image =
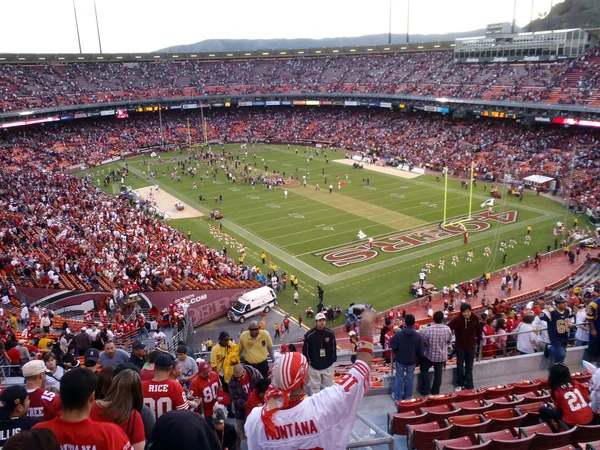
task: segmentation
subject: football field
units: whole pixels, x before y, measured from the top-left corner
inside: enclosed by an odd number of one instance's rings
[[[304,312],[308,305],[317,306],[316,286],[319,282],[325,291],[324,303],[344,307],[353,302],[372,303],[378,311],[411,300],[409,290],[412,283],[418,280],[418,272],[429,262],[436,266],[426,279],[440,289],[446,284],[462,281],[523,260],[555,245],[552,231],[558,221],[572,223],[563,205],[527,190],[521,203],[517,197],[505,197],[495,202],[492,213],[480,205],[490,198],[491,183],[478,182],[473,191],[472,214],[469,221],[469,192],[458,179],[448,179],[447,216],[452,222],[462,218],[469,233],[468,244],[464,245],[462,228],[454,226],[443,227],[444,178],[426,175],[410,179],[366,169],[356,169],[335,161],[345,159],[345,153],[311,148],[268,145],[258,145],[240,151],[240,145],[229,145],[225,149],[256,172],[264,172],[265,163],[270,176],[274,170],[287,177],[298,177],[297,186],[286,186],[270,189],[258,183],[253,187],[237,178],[236,184],[226,178],[223,169],[219,169],[215,180],[206,161],[192,161],[192,167],[200,163],[195,179],[181,174],[181,181],[172,180],[170,175],[179,160],[187,159],[189,152],[161,154],[161,161],[148,155],[115,162],[80,173],[92,172],[101,178],[111,169],[129,168],[125,184],[134,189],[154,185],[203,213],[203,217],[168,220],[170,225],[218,249],[228,244],[228,254],[237,259],[239,255],[236,243],[244,243],[247,248],[246,264],[261,266],[265,275],[269,270],[269,264],[262,266],[259,255],[264,251],[271,264],[300,278],[300,306],[294,306],[290,287],[280,294],[280,307],[296,316]],[[505,263],[498,244],[514,239],[517,244],[507,250]],[[212,209],[218,209],[224,216],[219,222],[209,218]],[[118,182],[104,189],[111,194],[119,191]],[[527,226],[532,226],[530,246],[525,244]],[[444,271],[437,268],[440,258],[445,261]],[[492,250],[489,258],[483,255],[487,245]],[[473,251],[473,262],[466,261],[468,251]],[[455,267],[450,262],[454,255],[460,259]],[[156,178],[148,179],[148,171],[156,171]],[[220,221],[223,233],[214,232]],[[359,230],[368,237],[359,240]],[[221,152],[220,146],[212,148],[214,152]],[[205,203],[199,200],[200,194],[206,198]]]

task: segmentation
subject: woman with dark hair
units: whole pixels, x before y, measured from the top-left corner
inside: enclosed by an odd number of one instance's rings
[[[113,379],[112,384],[106,395],[103,399],[95,401],[90,414],[90,418],[94,421],[115,423],[123,429],[132,444],[133,450],[143,450],[145,446],[145,431],[141,415],[143,403],[142,385],[139,375],[133,370],[128,369],[122,371]]]
[[[62,450],[55,435],[50,429],[40,428],[41,429],[24,430],[14,435],[6,441],[2,448],[4,450]]]
[[[105,397],[111,386],[113,374],[115,367],[110,366],[102,369],[98,374],[98,382],[97,387],[95,393],[95,399],[98,400],[102,399]]]
[[[581,425],[585,425],[594,423],[596,418],[592,409],[588,403],[590,395],[589,391],[581,384],[572,380],[569,368],[560,362],[552,366],[549,371],[548,383],[551,391],[551,397],[554,404],[554,408],[542,407],[539,412],[540,419],[552,426],[552,421],[562,420],[566,424],[570,426]]]
[[[496,352],[496,356],[506,356],[506,347],[507,343],[506,328],[506,322],[504,318],[497,319],[495,332],[498,336],[495,340],[495,344],[497,349]]]
[[[42,359],[45,364],[48,371],[46,374],[46,389],[54,388],[59,389],[60,385],[60,380],[64,374],[64,369],[57,365],[57,360],[55,354],[51,352],[47,352]]]

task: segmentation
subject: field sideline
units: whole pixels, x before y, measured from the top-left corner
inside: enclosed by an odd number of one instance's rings
[[[316,284],[320,283],[325,289],[325,303],[345,307],[351,302],[369,302],[380,310],[410,300],[409,287],[427,261],[437,264],[439,259],[445,259],[445,271],[434,269],[427,279],[438,287],[477,276],[502,267],[502,255],[498,250],[500,240],[516,239],[517,245],[507,253],[506,265],[521,261],[550,245],[554,248],[552,230],[558,220],[572,224],[572,218],[558,202],[527,190],[522,203],[516,198],[506,198],[496,203],[493,216],[479,206],[490,197],[490,184],[477,183],[473,196],[473,217],[468,245],[464,245],[462,232],[441,229],[444,191],[443,183],[428,175],[407,179],[368,170],[361,170],[331,162],[345,157],[344,153],[328,151],[326,158],[321,150],[311,162],[306,160],[316,149],[299,147],[297,155],[294,147],[265,145],[247,149],[249,164],[259,172],[265,162],[270,174],[274,169],[288,177],[297,173],[300,186],[273,189],[228,181],[221,168],[215,181],[206,176],[207,162],[201,161],[195,180],[186,175],[179,182],[171,180],[170,174],[178,159],[182,160],[188,156],[188,152],[162,154],[163,164],[147,155],[120,161],[81,172],[80,177],[91,171],[101,177],[110,169],[130,168],[125,184],[135,189],[157,184],[165,191],[208,216],[211,210],[217,208],[223,213],[223,232],[247,246],[247,264],[260,264],[260,254],[264,251],[275,265],[300,278],[300,306],[294,306],[290,288],[280,294],[281,308],[297,316],[309,305],[316,306]],[[210,234],[209,227],[218,223],[208,217],[169,220],[169,224],[216,248],[222,248],[225,242]],[[468,213],[468,191],[460,187],[460,181],[450,179],[448,194],[448,217],[466,217]],[[356,238],[359,230],[375,240],[373,249],[368,249],[368,241]],[[242,160],[246,157],[237,144],[225,147]],[[523,244],[528,224],[533,228],[531,245]],[[157,171],[156,179],[144,179],[149,169]],[[483,251],[486,246],[492,247],[492,257],[483,257]],[[474,263],[466,262],[468,250],[474,252]],[[456,266],[449,264],[453,255],[458,255],[460,263]],[[113,195],[116,182],[104,189]],[[237,258],[238,254],[229,247],[231,256]],[[302,186],[303,175],[307,177],[306,188]],[[206,198],[206,203],[198,200],[200,194]],[[192,187],[193,180],[199,185],[196,191]],[[223,196],[222,204],[214,199]],[[337,188],[338,180],[344,184]]]

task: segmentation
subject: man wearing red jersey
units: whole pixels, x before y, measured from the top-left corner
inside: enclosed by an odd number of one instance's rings
[[[174,410],[185,410],[189,407],[185,393],[179,382],[174,380],[169,379],[169,371],[172,365],[172,358],[166,354],[158,354],[154,363],[154,379],[142,382],[142,388],[144,400],[144,404],[150,408],[154,413],[157,419],[165,413]]]
[[[22,367],[22,373],[26,382],[25,387],[28,393],[30,401],[30,406],[26,417],[35,418],[42,418],[45,420],[51,420],[61,415],[62,405],[60,398],[57,394],[45,390],[46,372],[47,370],[43,361],[39,360],[35,360],[27,363]]]
[[[191,382],[189,390],[190,395],[199,399],[202,403],[202,411],[209,426],[212,426],[212,417],[214,405],[217,401],[222,389],[218,374],[213,370],[208,362],[204,361],[199,364],[198,375]]]
[[[548,408],[544,407],[540,408],[540,419],[550,424],[554,421],[562,420],[566,424],[570,426],[581,425],[586,425],[592,423],[595,418],[594,413],[588,402],[590,395],[588,390],[581,384],[572,380],[569,368],[562,363],[557,363],[550,368],[548,382],[551,392],[551,397],[554,403],[554,408]]]
[[[64,408],[61,416],[53,420],[37,424],[32,428],[48,428],[54,433],[62,449],[128,450],[132,448],[130,443],[124,431],[117,425],[112,423],[94,422],[89,418],[94,399],[94,395],[97,385],[97,376],[89,370],[79,368],[68,371],[62,378],[60,384],[60,395]]]

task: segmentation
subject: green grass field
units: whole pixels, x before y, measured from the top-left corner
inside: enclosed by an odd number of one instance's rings
[[[300,180],[309,175],[307,186],[267,189],[262,185],[232,184],[220,169],[215,183],[206,177],[207,163],[203,161],[195,180],[183,175],[181,182],[172,181],[169,175],[177,160],[188,156],[188,152],[161,154],[164,164],[149,156],[120,161],[79,173],[80,177],[91,171],[99,175],[111,168],[124,168],[127,162],[130,174],[125,183],[134,189],[157,184],[165,191],[206,214],[203,218],[169,220],[169,225],[191,233],[192,240],[201,240],[216,248],[223,248],[224,242],[213,238],[208,227],[218,223],[207,216],[212,208],[218,208],[223,214],[223,231],[247,246],[247,265],[260,264],[260,254],[264,251],[275,265],[300,278],[300,306],[293,305],[291,288],[280,293],[280,307],[296,316],[317,303],[316,286],[319,282],[325,290],[325,304],[345,306],[352,302],[368,302],[380,310],[411,300],[409,285],[418,280],[418,272],[429,261],[437,266],[427,278],[440,289],[443,285],[461,281],[523,260],[550,245],[554,248],[552,230],[558,220],[572,223],[572,216],[565,216],[565,207],[549,198],[526,191],[524,201],[507,196],[494,204],[494,213],[504,213],[503,218],[493,220],[480,217],[469,226],[469,243],[464,245],[462,232],[444,233],[439,227],[443,219],[444,183],[431,176],[406,179],[365,169],[359,170],[333,161],[345,158],[343,153],[327,152],[328,164],[322,152],[307,164],[307,157],[316,149],[302,147],[295,153],[295,147],[265,145],[248,150],[248,161],[260,170],[265,159],[270,174],[274,169],[287,176],[297,172]],[[449,179],[447,213],[450,218],[466,218],[469,210],[469,192],[461,187],[459,180]],[[479,206],[490,197],[490,184],[478,183],[473,194],[473,215],[486,213],[488,208]],[[509,249],[504,265],[498,242],[512,238],[518,242],[515,248]],[[358,240],[359,229],[375,240],[373,250],[368,249],[368,239]],[[148,171],[148,166],[159,174],[155,180],[145,180],[142,174]],[[245,156],[238,145],[226,146],[242,160]],[[531,245],[524,245],[527,225],[532,226]],[[113,183],[105,190],[113,195],[119,192],[119,183]],[[347,172],[349,179],[339,190],[336,186],[336,173],[343,182]],[[492,257],[482,256],[486,245],[492,248]],[[437,270],[438,260],[444,258],[445,271]],[[465,261],[469,250],[474,251],[473,263]],[[452,255],[457,255],[460,261],[456,267],[451,265]],[[214,196],[223,195],[223,203],[215,203]],[[206,197],[206,203],[198,202],[199,193]],[[328,184],[334,184],[333,194],[329,192]],[[198,189],[193,191],[192,182],[197,181]],[[284,189],[288,190],[288,199],[284,198]],[[477,226],[488,229],[475,232]],[[314,190],[317,182],[322,190]],[[228,255],[238,257],[234,250]],[[369,178],[369,186],[363,179]]]

